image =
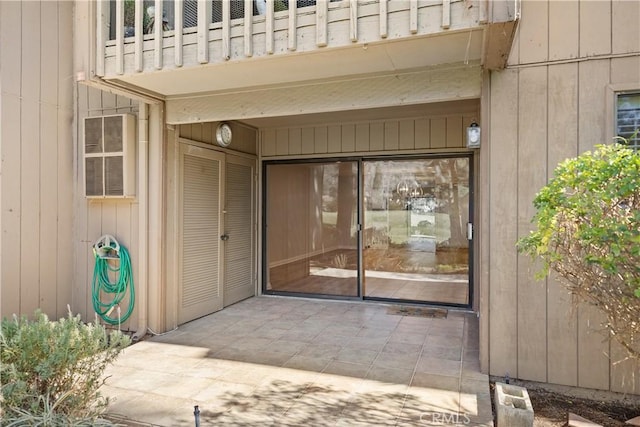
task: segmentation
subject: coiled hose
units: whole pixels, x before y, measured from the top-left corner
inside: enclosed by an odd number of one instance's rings
[[[103,321],[111,325],[119,325],[127,320],[132,313],[135,302],[135,297],[134,284],[130,259],[129,254],[125,247],[121,245],[119,247],[119,262],[113,264],[109,261],[114,259],[101,256],[94,249],[95,263],[92,285],[92,292],[93,308]],[[127,295],[127,288],[129,297],[128,306],[124,314],[120,308],[120,304]],[[109,302],[103,302],[101,297],[110,298]],[[111,314],[117,308],[115,317]],[[115,277],[113,283],[110,277]]]

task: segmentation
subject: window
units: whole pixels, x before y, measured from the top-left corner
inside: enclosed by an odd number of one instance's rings
[[[616,135],[625,138],[630,146],[636,149],[640,149],[640,92],[623,92],[617,94],[616,109],[615,117],[616,123]]]

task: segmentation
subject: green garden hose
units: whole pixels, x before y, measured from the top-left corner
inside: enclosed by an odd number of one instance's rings
[[[129,254],[126,248],[118,244],[112,236],[106,235],[99,239],[94,246],[95,263],[92,284],[92,297],[94,311],[109,325],[119,325],[127,320],[133,312],[135,300],[134,282]],[[123,314],[120,304],[125,298],[129,294],[128,306]],[[104,302],[102,298],[110,300]],[[116,278],[113,282],[110,277]]]

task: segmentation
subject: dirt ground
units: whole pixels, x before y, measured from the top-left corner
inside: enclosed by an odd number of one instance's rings
[[[624,422],[640,415],[640,396],[636,396],[586,390],[567,387],[556,387],[536,383],[517,381],[513,381],[509,383],[525,387],[530,397],[534,411],[534,427],[564,427],[568,425],[567,421],[569,412],[573,413],[605,427],[630,427]],[[491,386],[492,397],[494,392],[494,382],[492,379]]]

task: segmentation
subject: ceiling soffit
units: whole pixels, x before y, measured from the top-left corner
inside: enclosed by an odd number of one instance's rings
[[[482,70],[480,64],[476,63],[450,65],[406,73],[398,73],[286,86],[169,98],[166,103],[167,123],[177,124],[229,120],[238,120],[247,121],[286,116],[296,116],[332,112],[340,112],[387,107],[397,107],[439,102],[481,98]]]

